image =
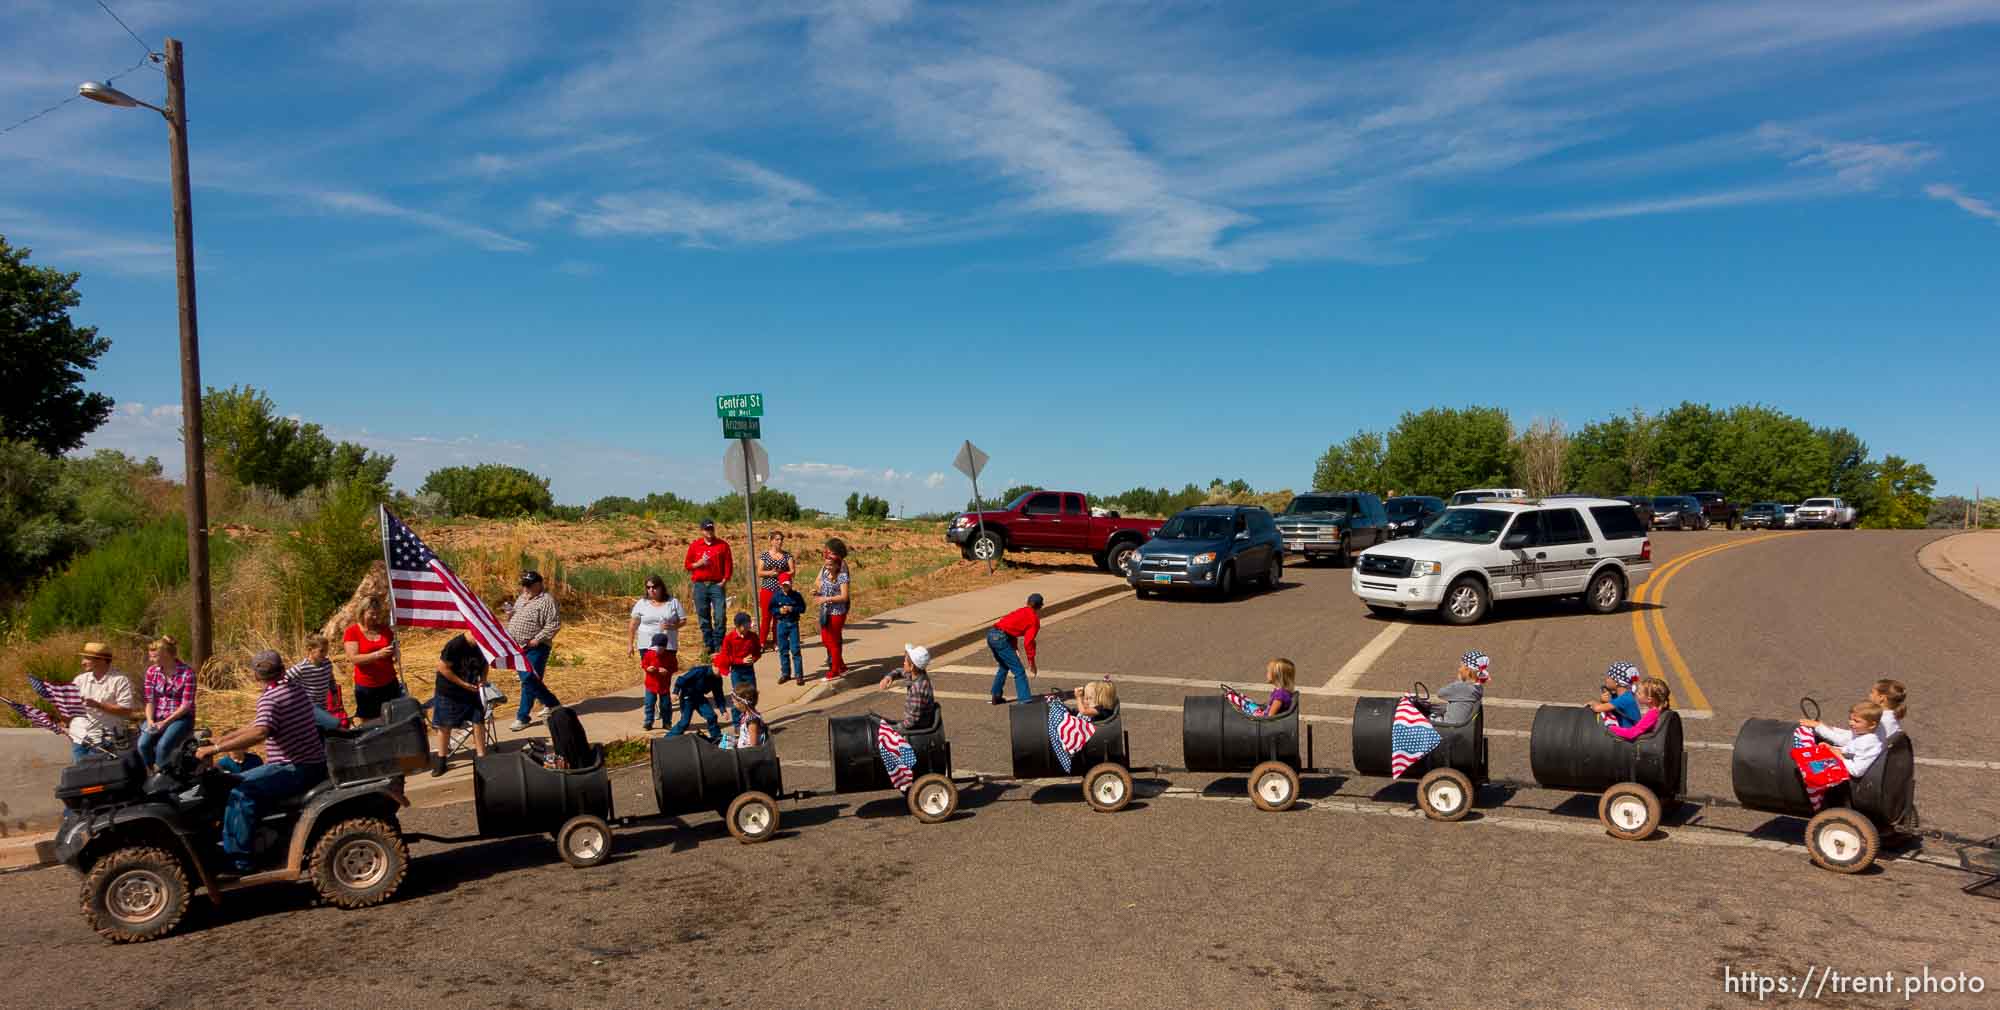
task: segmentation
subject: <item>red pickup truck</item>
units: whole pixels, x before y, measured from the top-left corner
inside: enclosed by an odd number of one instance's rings
[[[1119,518],[1116,513],[1094,514],[1083,494],[1075,492],[1035,491],[1022,494],[1002,510],[960,514],[947,527],[946,540],[959,545],[967,559],[995,560],[1005,551],[1055,551],[1091,554],[1099,567],[1126,576],[1134,551],[1163,525],[1165,520]]]

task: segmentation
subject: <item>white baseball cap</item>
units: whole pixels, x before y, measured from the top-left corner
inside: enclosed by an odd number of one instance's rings
[[[907,643],[903,647],[906,655],[915,666],[920,669],[926,669],[931,659],[930,651],[924,646]]]

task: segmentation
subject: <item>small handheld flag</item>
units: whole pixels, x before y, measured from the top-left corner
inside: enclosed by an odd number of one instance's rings
[[[49,682],[30,675],[27,680],[36,694],[50,702],[55,708],[58,716],[66,721],[85,715],[85,710],[79,690],[74,684]]]

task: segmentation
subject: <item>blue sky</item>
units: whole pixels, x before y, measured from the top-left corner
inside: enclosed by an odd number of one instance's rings
[[[1033,482],[1103,491],[1239,475],[1262,487],[1302,487],[1325,445],[1424,405],[1486,403],[1575,425],[1634,406],[1763,401],[1929,464],[1946,492],[1996,489],[2000,296],[2000,3],[1428,4],[786,2],[614,6],[435,0],[405,4],[127,2],[110,5],[152,44],[171,33],[187,45],[205,383],[263,387],[286,409],[397,456],[402,485],[443,464],[500,460],[545,473],[564,502],[665,489],[703,498],[723,491],[714,394],[760,390],[775,484],[825,507],[860,489],[917,511],[960,505],[968,490],[948,462],[965,437],[992,453],[991,485]],[[92,444],[158,455],[177,470],[178,380],[165,132],[151,114],[73,102],[0,138],[0,235],[84,276],[81,316],[115,341],[90,383],[121,403]],[[16,0],[0,12],[0,126],[142,59],[143,48],[92,3]],[[163,79],[142,67],[117,83],[158,102]]]

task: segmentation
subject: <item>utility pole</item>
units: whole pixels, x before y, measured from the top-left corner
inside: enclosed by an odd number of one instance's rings
[[[186,477],[185,507],[188,542],[189,577],[193,592],[191,623],[193,666],[198,670],[212,654],[213,640],[205,483],[205,460],[197,318],[191,200],[186,129],[187,119],[181,42],[169,37],[165,41],[164,66],[167,88],[167,118],[171,147],[171,179],[173,190],[173,219],[176,254]]]

